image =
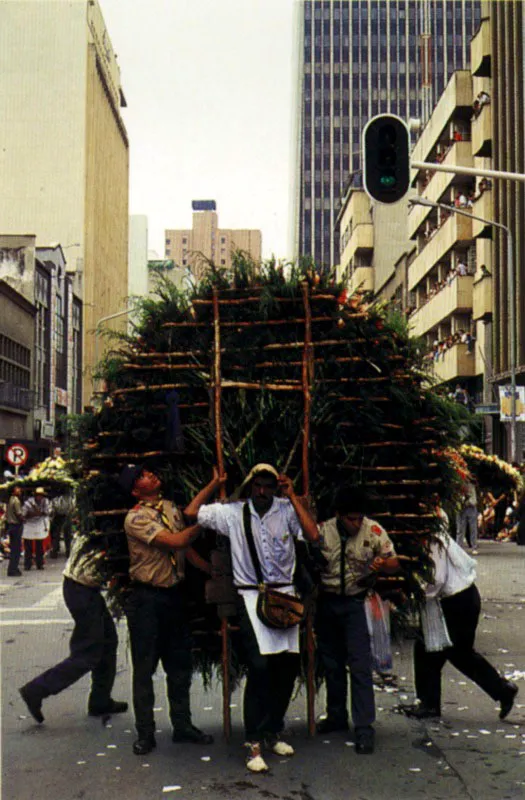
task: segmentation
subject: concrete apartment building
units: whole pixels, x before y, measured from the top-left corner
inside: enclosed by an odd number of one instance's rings
[[[192,228],[183,230],[168,229],[165,233],[165,258],[172,260],[180,267],[188,269],[198,282],[203,276],[210,260],[217,267],[230,270],[232,266],[232,253],[236,250],[246,251],[255,262],[260,262],[262,249],[262,235],[260,230],[238,229],[220,229],[215,201],[192,201]]]
[[[13,443],[22,443],[27,447],[31,461],[36,462],[48,456],[57,443],[66,444],[65,415],[81,412],[82,328],[82,303],[74,288],[74,274],[68,271],[64,253],[60,246],[49,248],[36,248],[34,235],[20,236],[0,236],[0,393],[0,462],[6,449]]]
[[[336,223],[350,175],[356,187],[360,186],[362,129],[369,119],[379,113],[394,113],[405,119],[418,118],[426,122],[454,70],[468,69],[470,56],[469,41],[480,22],[480,0],[317,0],[302,0],[298,7],[296,42],[298,61],[297,178],[294,193],[295,211],[295,252],[301,256],[311,256],[318,266],[331,267],[339,263],[339,230]]]
[[[0,233],[17,235],[30,231],[35,233],[37,246],[61,245],[68,258],[68,269],[74,270],[76,288],[83,300],[83,403],[89,403],[92,393],[91,378],[95,356],[95,330],[98,320],[125,307],[128,281],[128,137],[119,111],[125,103],[120,80],[120,70],[97,0],[72,0],[56,2],[52,0],[5,0],[0,5],[0,118],[2,191],[0,195]],[[102,353],[103,339],[98,349]]]
[[[508,0],[501,2],[482,2],[483,18],[476,52],[473,56],[472,69],[474,76],[490,81],[492,88],[491,112],[483,124],[493,130],[493,169],[525,173],[525,7],[522,0]],[[509,228],[513,236],[516,277],[516,367],[518,384],[525,385],[525,184],[507,181],[494,181],[493,206],[494,218]],[[503,234],[494,234],[494,273],[494,372],[498,383],[508,383],[510,366],[509,319],[509,294],[506,241]]]
[[[411,195],[452,206],[461,200],[462,215],[416,204],[409,210],[407,234],[410,244],[398,258],[377,212],[395,210],[372,204],[363,190],[349,189],[339,216],[341,261],[339,275],[346,275],[351,289],[368,289],[406,312],[413,334],[426,339],[436,379],[453,391],[458,383],[465,387],[480,413],[484,415],[486,449],[510,458],[510,426],[500,422],[498,388],[509,381],[509,301],[507,240],[495,227],[473,219],[470,215],[503,223],[511,228],[515,245],[516,283],[517,384],[525,384],[524,347],[524,269],[523,258],[525,215],[522,184],[420,169],[413,171]],[[524,172],[523,72],[517,68],[515,50],[506,58],[500,39],[491,33],[495,23],[506,25],[507,33],[523,43],[523,8],[515,9],[512,26],[506,13],[502,23],[500,3],[482,3],[480,26],[471,42],[471,71],[461,70],[453,74],[413,149],[413,161]],[[523,424],[518,423],[518,457],[522,458],[525,446]],[[484,91],[489,101],[476,107],[476,98]],[[384,271],[384,262],[390,251],[390,276]],[[398,211],[406,217],[407,201],[401,202]],[[499,65],[493,51],[497,41]]]

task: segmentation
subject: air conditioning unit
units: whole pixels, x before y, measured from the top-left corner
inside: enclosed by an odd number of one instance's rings
[[[42,426],[41,433],[43,438],[48,439],[54,439],[54,423],[50,421],[43,421]]]

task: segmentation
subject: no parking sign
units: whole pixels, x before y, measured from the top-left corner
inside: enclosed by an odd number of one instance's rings
[[[9,464],[14,467],[17,475],[20,467],[26,463],[28,459],[28,449],[22,444],[13,444],[7,449],[6,458]]]

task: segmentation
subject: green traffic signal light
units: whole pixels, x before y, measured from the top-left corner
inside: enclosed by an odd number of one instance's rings
[[[395,175],[391,174],[392,175],[384,174],[380,177],[379,181],[382,186],[387,189],[395,186],[397,182]]]
[[[402,119],[394,115],[386,114],[376,116],[367,123],[363,132],[364,168],[364,187],[371,198],[379,202],[389,204],[397,202],[403,198],[408,191],[410,174],[410,139],[408,129]]]

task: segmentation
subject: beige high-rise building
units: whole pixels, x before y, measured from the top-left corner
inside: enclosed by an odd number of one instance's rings
[[[192,228],[183,230],[170,229],[165,231],[165,257],[175,262],[179,267],[188,268],[198,282],[202,277],[211,261],[217,267],[229,270],[232,265],[232,253],[237,250],[247,252],[255,262],[261,262],[262,236],[260,230],[238,229],[219,229],[215,201],[193,201]]]
[[[125,308],[128,291],[128,186],[129,163],[128,138],[120,113],[125,102],[120,80],[120,70],[97,0],[3,0],[0,7],[0,169],[2,188],[0,195],[0,233],[16,235],[34,231],[38,247],[60,242],[67,260],[67,269],[76,271],[76,287],[83,299],[83,325],[84,403],[89,402],[92,394],[92,373],[95,361],[102,355],[106,340],[95,337],[94,330],[100,320]],[[120,317],[114,323],[125,326],[125,317]]]

